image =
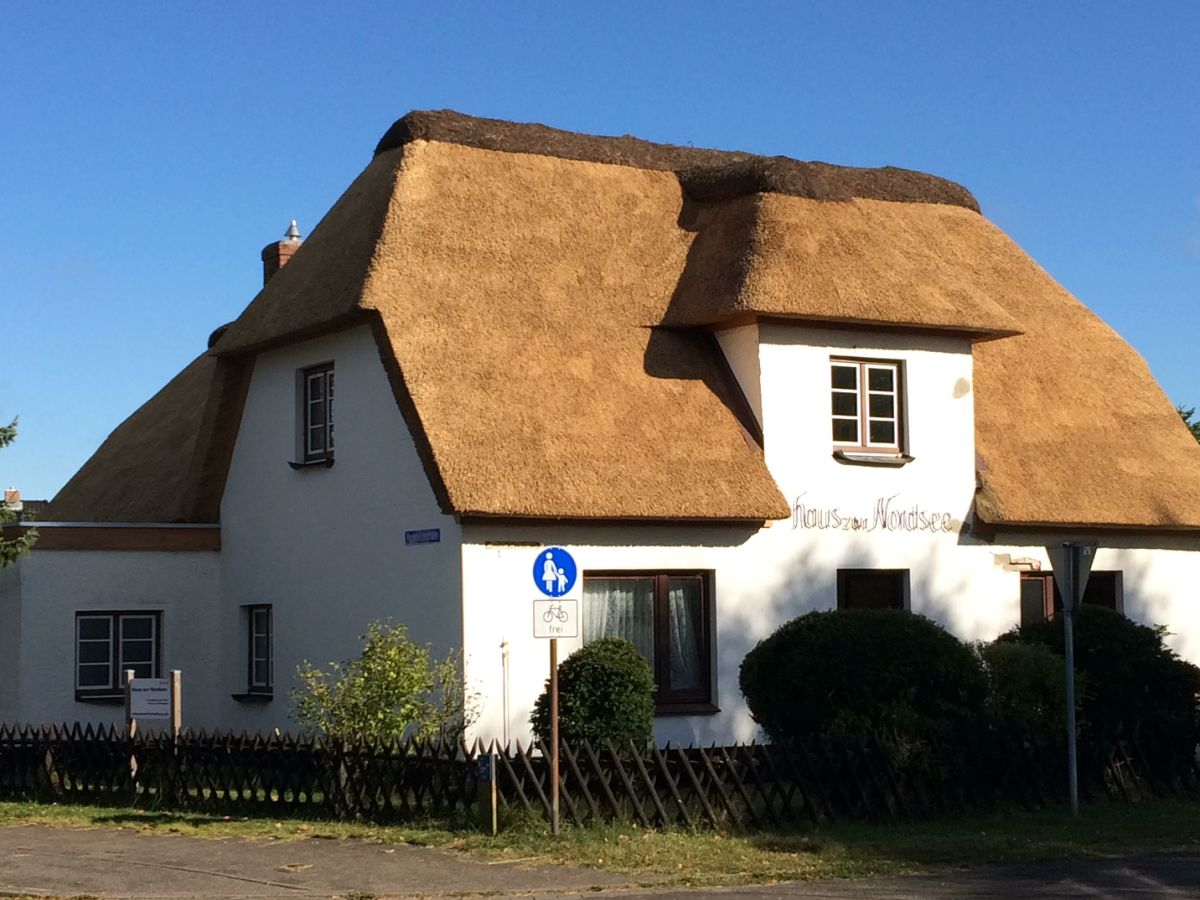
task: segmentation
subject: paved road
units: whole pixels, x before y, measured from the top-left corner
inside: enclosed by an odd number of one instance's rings
[[[549,898],[595,891],[617,891],[621,900],[770,900],[783,897],[816,900],[933,900],[999,900],[1080,897],[1119,900],[1200,897],[1200,853],[1152,855],[1118,859],[997,868],[927,876],[812,882],[711,890],[644,889],[634,886],[628,877],[597,871],[511,862],[493,863],[431,849],[344,841],[251,842],[142,834],[127,830],[76,830],[28,826],[0,829],[0,896],[17,895],[183,900],[239,898],[295,898],[508,895]]]

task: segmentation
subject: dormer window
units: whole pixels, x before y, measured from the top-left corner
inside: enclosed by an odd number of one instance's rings
[[[903,428],[901,396],[901,367],[900,363],[871,360],[831,359],[831,390],[832,436],[835,450],[852,453],[876,453],[897,455],[901,453]]]
[[[303,369],[301,373],[301,425],[299,439],[301,450],[301,460],[304,465],[332,462],[334,449],[334,425],[333,410],[334,388],[334,366],[331,362]]]

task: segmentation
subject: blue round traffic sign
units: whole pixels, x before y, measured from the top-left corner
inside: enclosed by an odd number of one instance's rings
[[[569,592],[576,582],[577,574],[576,564],[570,553],[559,547],[548,547],[539,551],[535,559],[532,572],[534,582],[540,592],[548,597],[560,597]]]

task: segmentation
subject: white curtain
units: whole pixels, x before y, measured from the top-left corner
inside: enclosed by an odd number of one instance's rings
[[[604,637],[619,637],[628,639],[636,645],[654,669],[654,578],[625,577],[621,578],[590,578],[586,580],[584,592],[584,642]]]
[[[670,686],[673,691],[702,688],[701,639],[701,586],[699,580],[692,578],[671,578],[669,588],[670,657]]]

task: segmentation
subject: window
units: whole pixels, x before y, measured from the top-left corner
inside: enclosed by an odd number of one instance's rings
[[[1029,572],[1020,574],[1020,619],[1021,625],[1053,618],[1064,606],[1051,572]],[[1124,614],[1123,575],[1122,571],[1101,571],[1093,570],[1089,576],[1082,600],[1083,604],[1099,606]]]
[[[273,650],[272,627],[272,607],[268,605],[255,605],[247,607],[249,644],[248,649],[248,689],[249,693],[270,694],[273,690]]]
[[[837,573],[837,609],[890,609],[905,610],[909,608],[909,569],[839,569]]]
[[[711,656],[711,610],[712,596],[710,572],[615,572],[585,574],[583,600],[584,642],[604,637],[623,637],[633,642],[647,659],[654,674],[656,686],[656,704],[660,713],[712,711]]]
[[[334,446],[333,404],[334,396],[334,367],[332,362],[302,370],[302,424],[300,438],[302,463],[327,462],[333,458]]]
[[[901,449],[903,426],[901,411],[901,368],[899,363],[860,360],[832,359],[831,364],[831,403],[833,444],[840,449],[860,452],[899,453]]]
[[[117,696],[123,688],[123,671],[132,669],[138,678],[160,677],[159,642],[160,636],[159,613],[103,612],[76,614],[76,696]]]

